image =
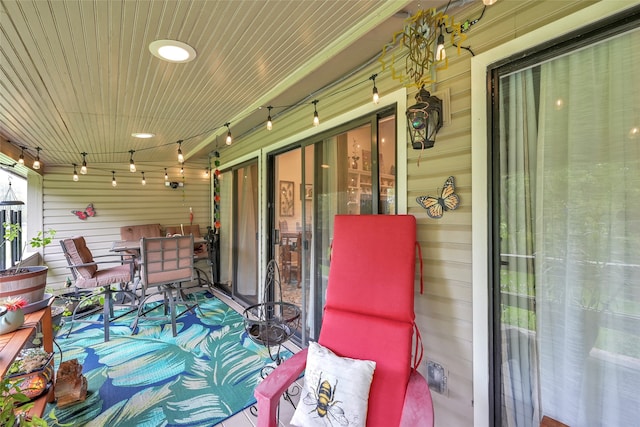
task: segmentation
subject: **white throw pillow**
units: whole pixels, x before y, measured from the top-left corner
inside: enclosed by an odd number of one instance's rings
[[[376,363],[372,361],[351,359],[338,356],[328,349],[315,342],[310,342],[307,358],[307,362],[302,393],[301,397],[291,422],[294,426],[319,426],[326,427],[327,425],[356,427],[365,426],[368,406],[369,391]]]

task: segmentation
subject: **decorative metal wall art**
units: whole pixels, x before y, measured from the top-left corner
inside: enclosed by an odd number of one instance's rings
[[[83,220],[85,220],[90,217],[94,217],[96,214],[96,212],[92,203],[89,203],[86,208],[85,210],[72,210],[71,213],[75,215],[78,219]]]
[[[437,219],[442,218],[444,211],[453,210],[457,209],[460,204],[460,199],[458,195],[454,193],[455,188],[454,185],[454,177],[450,176],[446,180],[439,197],[427,196],[419,196],[416,200],[418,204],[427,210],[427,214],[430,218]]]

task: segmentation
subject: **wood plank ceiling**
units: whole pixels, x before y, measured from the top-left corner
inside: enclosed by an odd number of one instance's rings
[[[247,131],[266,122],[266,110],[258,107],[270,105],[292,105],[311,101],[314,92],[376,56],[417,6],[407,1],[364,0],[352,1],[322,0],[199,1],[157,0],[0,0],[0,136],[35,156],[35,147],[41,147],[40,157],[46,165],[81,163],[81,152],[86,152],[88,162],[127,164],[132,149],[137,161],[176,161],[177,140],[184,140],[182,147],[187,157],[206,154],[215,148],[215,137],[219,134],[221,143],[227,130],[223,125],[229,121],[236,144]],[[149,44],[156,39],[174,39],[190,44],[197,52],[196,60],[186,63],[168,63],[150,54]],[[156,136],[148,141],[131,137],[133,132],[153,132]],[[444,2],[421,3],[421,8],[436,7]]]

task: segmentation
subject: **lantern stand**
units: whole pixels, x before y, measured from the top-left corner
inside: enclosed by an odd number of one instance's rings
[[[261,375],[263,379],[274,370],[282,361],[280,353],[282,344],[290,338],[301,325],[301,307],[282,301],[282,293],[278,263],[274,260],[270,260],[267,266],[263,299],[264,302],[247,307],[243,313],[245,330],[250,339],[256,343],[265,346],[268,350],[271,360],[275,362],[275,366],[270,364],[262,368]],[[283,393],[283,398],[296,408],[292,398],[300,392],[299,387],[295,385]],[[251,407],[250,412],[257,417],[257,408]],[[276,351],[272,353],[272,347],[276,347]]]

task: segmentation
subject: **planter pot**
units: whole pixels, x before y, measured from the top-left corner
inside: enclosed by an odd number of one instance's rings
[[[24,314],[21,308],[16,310],[9,310],[4,313],[0,318],[0,335],[12,332],[16,330],[22,326],[24,322]]]
[[[9,380],[12,384],[17,384],[22,393],[26,395],[29,399],[33,399],[41,395],[45,391],[47,390],[54,376],[54,367],[53,354],[50,354],[45,364],[38,369],[27,373],[20,373],[8,376]]]
[[[65,312],[72,314],[69,316],[65,316],[61,319],[64,321],[69,321],[72,317],[92,313],[102,306],[95,301],[91,297],[93,293],[90,291],[85,291],[83,290],[74,292],[62,294],[57,297],[55,301],[60,301],[61,305],[65,308]]]
[[[43,300],[46,284],[48,267],[44,266],[33,266],[31,267],[21,267],[19,273],[15,273],[15,269],[8,269],[0,272],[0,299],[11,297],[20,297],[26,300],[28,304],[34,303]]]

